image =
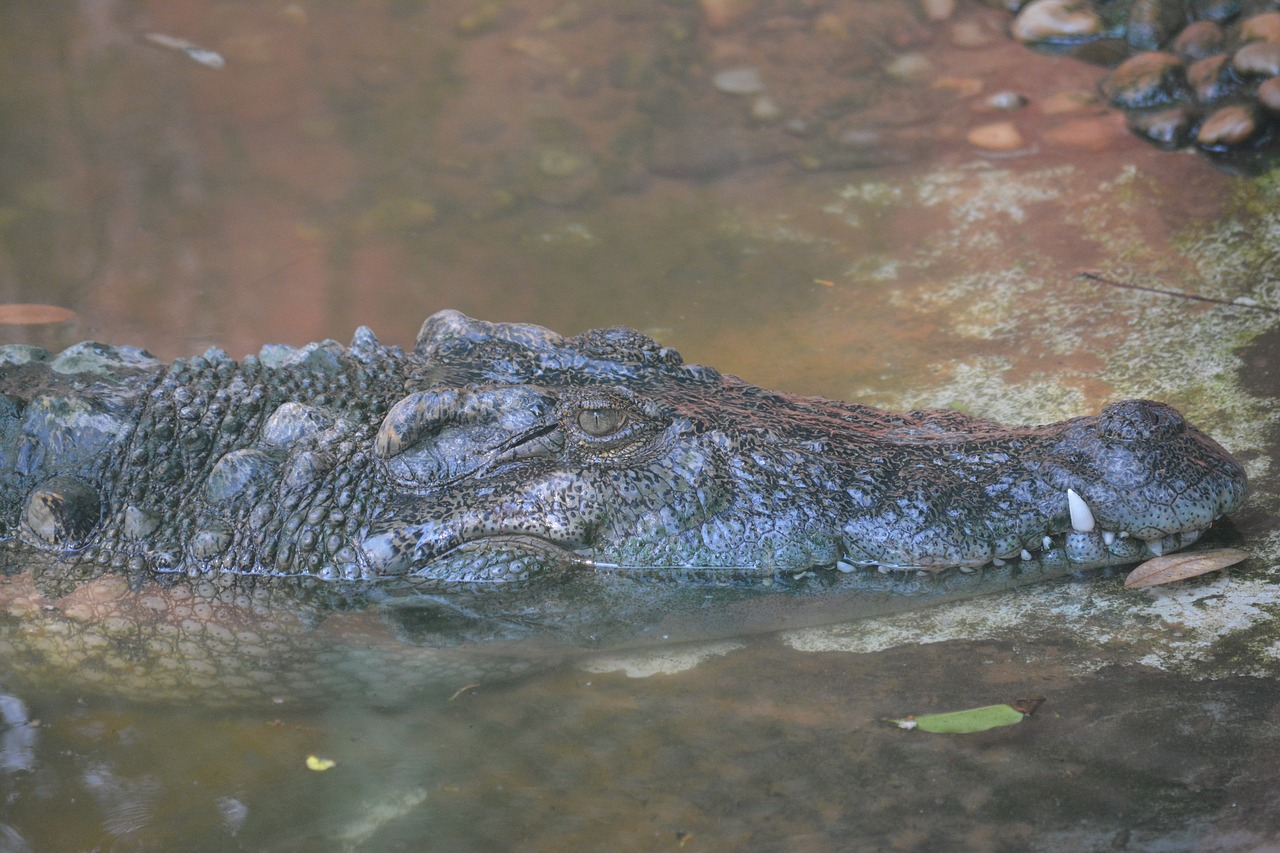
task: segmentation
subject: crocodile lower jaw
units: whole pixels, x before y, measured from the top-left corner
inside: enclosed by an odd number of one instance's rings
[[[827,568],[848,572],[874,566],[882,572],[905,571],[938,572],[954,568],[962,572],[971,572],[987,566],[1000,567],[1020,561],[1045,561],[1064,562],[1086,568],[1130,564],[1175,552],[1196,542],[1210,528],[1206,527],[1173,533],[1159,538],[1143,539],[1131,535],[1125,531],[1096,530],[1084,532],[1076,530],[1044,535],[1039,545],[974,564],[943,563],[914,565],[897,565],[848,557]]]

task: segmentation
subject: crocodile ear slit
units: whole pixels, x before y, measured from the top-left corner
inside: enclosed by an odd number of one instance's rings
[[[50,479],[31,492],[26,503],[25,519],[29,530],[45,544],[61,548],[76,548],[86,541],[102,519],[102,500],[96,489],[73,477],[58,476]]]

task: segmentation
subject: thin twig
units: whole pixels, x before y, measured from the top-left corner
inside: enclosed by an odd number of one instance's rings
[[[1280,314],[1280,309],[1251,302],[1245,302],[1218,298],[1118,281],[1091,271],[1081,271],[1078,276],[1098,283],[1119,288],[1145,292],[1210,303],[1244,308],[1276,314]]]

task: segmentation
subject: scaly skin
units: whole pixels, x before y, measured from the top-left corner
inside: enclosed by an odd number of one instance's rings
[[[441,672],[441,640],[487,650],[464,658],[502,658],[512,642],[552,659],[562,646],[637,641],[649,630],[668,636],[715,597],[724,615],[684,634],[705,637],[756,625],[752,602],[780,597],[837,602],[917,583],[858,569],[983,569],[990,588],[1075,569],[1127,563],[1185,546],[1244,499],[1246,483],[1240,464],[1166,405],[1142,401],[1112,404],[1099,416],[1040,427],[1009,428],[953,412],[891,414],[868,407],[770,392],[695,365],[630,329],[597,330],[566,339],[537,326],[483,323],[446,311],[428,319],[411,354],[381,345],[363,328],[346,349],[330,341],[298,350],[271,346],[237,364],[218,351],[165,366],[141,351],[85,343],[56,356],[22,347],[0,348],[0,511],[8,565],[21,570],[0,588],[10,618],[0,638],[9,661],[147,676],[168,660],[177,680],[156,695],[171,695],[185,684],[232,684],[245,691],[291,668],[321,682],[322,661],[352,635],[334,627],[360,620],[385,634],[369,646],[391,672],[409,665]],[[840,611],[815,604],[814,615],[783,614],[785,625],[836,617]],[[985,588],[945,582],[932,591],[951,597]],[[35,652],[18,642],[39,634]]]

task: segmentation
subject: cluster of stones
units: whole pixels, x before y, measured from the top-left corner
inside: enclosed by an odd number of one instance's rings
[[[1104,4],[1081,0],[1034,0],[1021,9],[1011,26],[1014,37],[1031,46],[1069,50],[1084,58],[1119,63],[1100,84],[1102,93],[1112,105],[1124,111],[1130,129],[1162,148],[1173,149],[1192,144],[1209,153],[1241,154],[1270,148],[1280,128],[1280,3],[1275,0],[1136,0]]]

